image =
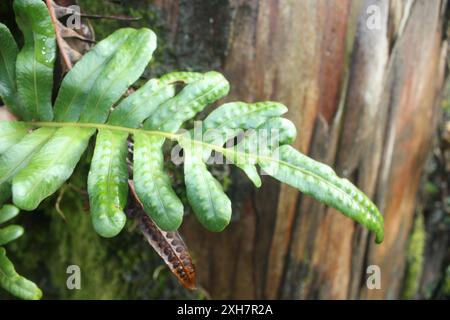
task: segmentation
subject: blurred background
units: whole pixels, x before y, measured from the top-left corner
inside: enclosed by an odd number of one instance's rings
[[[122,26],[149,27],[158,35],[158,50],[143,77],[151,78],[173,70],[207,71],[212,69],[222,71],[231,83],[231,93],[226,100],[275,100],[289,106],[288,118],[296,124],[299,132],[295,147],[314,158],[333,166],[339,175],[350,179],[376,202],[385,219],[385,241],[377,246],[371,234],[348,218],[287,186],[265,176],[261,189],[255,189],[249,180],[231,166],[212,168],[223,184],[233,203],[233,221],[224,232],[217,234],[205,231],[188,211],[181,231],[197,267],[199,290],[192,292],[183,289],[143,238],[134,222],[130,220],[125,230],[115,239],[103,239],[95,234],[90,222],[85,182],[92,150],[88,151],[71,179],[56,196],[46,200],[37,213],[21,215],[20,222],[28,232],[9,247],[9,253],[19,272],[34,280],[43,290],[47,299],[203,299],[210,298],[255,299],[450,299],[450,126],[449,35],[450,5],[447,0],[317,0],[100,0],[54,1],[61,6],[79,5],[83,15],[81,28],[75,30],[82,40],[71,34],[66,35],[75,60],[94,44]],[[10,0],[0,2],[0,20],[9,26],[20,43],[20,34],[15,26]],[[66,268],[73,264],[80,266],[82,274],[82,290],[68,290]],[[369,290],[366,285],[369,265],[379,265],[381,273],[381,289]],[[177,192],[183,197],[181,169],[169,164]],[[57,81],[65,71],[64,61],[60,59]],[[0,298],[11,298],[1,291]]]

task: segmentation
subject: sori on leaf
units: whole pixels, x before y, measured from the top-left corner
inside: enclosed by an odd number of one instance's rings
[[[0,97],[20,121],[0,121],[0,200],[5,201],[11,198],[14,206],[27,211],[34,211],[43,200],[56,192],[70,177],[89,143],[95,139],[95,149],[88,178],[88,191],[93,227],[100,236],[115,237],[124,227],[126,220],[124,210],[129,190],[128,180],[133,179],[136,194],[145,211],[162,231],[175,231],[182,223],[184,208],[172,187],[171,181],[165,170],[163,147],[166,140],[171,140],[183,150],[185,181],[188,201],[199,221],[206,229],[217,232],[221,231],[230,223],[231,203],[220,184],[208,170],[206,163],[212,153],[221,153],[224,158],[242,169],[258,188],[261,184],[257,165],[267,174],[336,209],[374,232],[378,243],[383,240],[383,217],[369,198],[346,179],[339,178],[331,168],[302,154],[290,145],[296,137],[296,129],[292,122],[281,116],[288,111],[285,106],[276,102],[229,102],[218,107],[207,116],[201,124],[202,139],[198,139],[194,129],[181,131],[185,124],[209,105],[226,96],[229,90],[229,84],[222,74],[214,71],[204,73],[186,72],[174,72],[148,81],[133,93],[125,97],[125,93],[140,77],[156,49],[156,36],[150,29],[119,29],[91,49],[65,76],[53,104],[51,99],[53,87],[53,70],[56,49],[54,30],[45,4],[39,0],[14,0],[14,7],[17,24],[24,34],[25,44],[20,50],[7,27],[0,23],[0,56]],[[18,276],[4,254],[5,250],[0,247],[0,285],[22,298],[40,298],[40,291]],[[128,143],[133,140],[132,178],[126,161],[129,156]],[[226,142],[238,140],[231,146]]]

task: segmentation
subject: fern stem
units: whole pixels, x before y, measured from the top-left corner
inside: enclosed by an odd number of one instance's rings
[[[58,128],[65,127],[72,127],[85,128],[111,130],[115,131],[126,132],[130,134],[145,133],[151,135],[163,137],[172,140],[178,140],[181,135],[167,132],[159,131],[151,131],[140,129],[136,129],[118,126],[105,124],[95,123],[68,122],[37,122],[31,121],[25,123],[32,126],[41,127],[54,127]]]
[[[270,156],[266,156],[244,152],[238,151],[231,148],[227,148],[197,140],[188,138],[182,134],[178,134],[161,131],[155,131],[145,130],[141,128],[137,129],[113,125],[94,123],[70,122],[40,122],[30,121],[25,123],[31,126],[42,127],[54,127],[58,128],[65,127],[72,127],[110,130],[124,132],[131,134],[137,134],[142,133],[150,135],[163,137],[178,142],[182,145],[183,143],[190,143],[210,149],[221,153],[225,156],[228,156],[234,159],[236,156],[240,156],[254,159],[256,162],[265,161],[273,162],[290,168],[294,170],[297,170],[322,182],[343,195],[344,197],[349,198],[345,191],[337,187],[325,179],[314,173],[308,170],[295,166],[288,162]]]
[[[25,123],[31,126],[40,127],[54,127],[58,128],[67,127],[72,127],[109,130],[124,132],[131,134],[137,134],[142,133],[150,135],[162,137],[179,142],[184,141],[184,143],[188,142],[222,153],[223,155],[236,156],[251,158],[257,161],[267,161],[274,162],[285,165],[293,169],[299,170],[320,180],[324,180],[322,178],[309,171],[302,169],[282,160],[273,157],[260,155],[244,152],[234,150],[231,148],[227,148],[197,140],[188,138],[184,135],[161,131],[154,131],[142,129],[143,128],[137,129],[113,125],[94,123],[70,122],[42,122],[30,121]],[[325,181],[323,182],[327,183],[329,182]]]
[[[141,128],[137,129],[113,125],[94,123],[72,122],[43,122],[29,121],[25,124],[36,127],[53,127],[57,128],[68,127],[72,127],[109,130],[115,131],[126,132],[130,134],[135,134],[142,133],[154,136],[164,137],[173,141],[181,142],[182,141],[189,142],[221,153],[225,155],[236,156],[240,156],[252,158],[256,160],[276,161],[277,162],[284,163],[284,161],[274,159],[273,157],[257,155],[249,153],[237,151],[232,149],[223,147],[198,140],[188,138],[184,135],[161,131],[146,130]],[[291,166],[288,162],[284,164]]]

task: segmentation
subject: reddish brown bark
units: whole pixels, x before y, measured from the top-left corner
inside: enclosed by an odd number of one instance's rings
[[[438,104],[443,84],[446,47],[443,35],[445,1],[412,1],[411,8],[401,1],[383,1],[369,0],[364,3],[357,1],[229,0],[225,11],[199,12],[197,17],[225,21],[227,52],[222,59],[222,68],[232,86],[230,100],[277,100],[289,106],[288,116],[299,128],[299,136],[294,144],[296,148],[336,168],[339,175],[349,178],[375,200],[385,216],[385,242],[375,246],[372,235],[348,218],[287,186],[264,176],[262,188],[256,190],[248,184],[239,189],[246,198],[236,220],[222,234],[213,234],[206,231],[192,218],[183,225],[183,231],[197,264],[200,284],[216,298],[399,298],[405,263],[405,249],[411,226],[419,181],[439,111]],[[186,20],[181,19],[180,0],[159,0],[155,3],[165,11],[172,33],[176,34]],[[371,264],[379,265],[382,273],[382,290],[368,290],[365,285],[367,267]],[[385,9],[379,29],[371,30],[366,26],[368,5],[377,5]]]

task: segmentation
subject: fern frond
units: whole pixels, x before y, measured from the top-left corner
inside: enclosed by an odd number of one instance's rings
[[[230,222],[231,203],[219,184],[207,169],[205,162],[211,151],[219,152],[246,172],[256,186],[261,184],[256,165],[279,180],[296,188],[339,210],[377,233],[377,242],[382,240],[382,219],[375,206],[359,190],[346,180],[338,178],[332,169],[301,154],[287,145],[295,139],[296,131],[291,122],[279,117],[288,110],[284,105],[274,102],[262,102],[250,104],[239,102],[226,103],[212,112],[203,122],[201,142],[195,137],[192,129],[188,135],[175,134],[183,125],[210,104],[225,96],[229,90],[229,84],[219,72],[208,72],[204,74],[178,72],[151,80],[121,102],[110,113],[110,108],[139,76],[154,51],[154,34],[148,30],[123,29],[116,32],[101,42],[74,67],[65,77],[56,101],[55,112],[57,122],[31,121],[13,126],[3,125],[4,130],[20,137],[28,126],[47,127],[36,130],[8,149],[0,158],[1,183],[12,183],[13,202],[22,209],[33,210],[44,199],[55,192],[69,178],[92,136],[98,131],[95,150],[88,182],[93,224],[99,234],[106,237],[116,236],[125,224],[124,207],[128,192],[127,151],[127,140],[130,134],[135,141],[133,173],[137,194],[147,212],[163,230],[175,230],[181,225],[184,209],[171,186],[170,180],[164,169],[163,144],[166,138],[179,142],[185,153],[185,177],[188,200],[201,223],[211,231],[221,231]],[[253,134],[247,134],[234,148],[224,148],[224,143],[246,130],[254,130]],[[277,139],[265,137],[269,142],[262,146],[260,132],[277,130]],[[176,95],[176,86],[184,86]],[[207,134],[214,130],[214,135]]]
[[[221,231],[229,224],[231,216],[231,203],[220,184],[207,169],[207,161],[214,152],[242,169],[258,188],[261,184],[257,165],[266,173],[336,209],[375,232],[377,243],[383,240],[383,218],[374,204],[348,180],[339,178],[331,168],[302,154],[290,146],[297,134],[294,124],[281,116],[287,112],[287,106],[272,101],[252,103],[232,102],[223,104],[210,113],[202,123],[185,132],[180,131],[186,123],[211,104],[226,96],[230,88],[229,83],[222,74],[214,71],[204,73],[186,72],[174,72],[148,81],[131,95],[120,100],[129,88],[140,76],[149,62],[156,47],[156,37],[150,29],[120,29],[100,42],[75,65],[64,78],[53,109],[49,104],[53,83],[49,76],[52,72],[55,49],[52,28],[44,14],[42,2],[38,0],[15,0],[15,6],[19,24],[25,35],[25,46],[19,51],[6,26],[0,25],[0,38],[7,43],[0,48],[0,54],[6,58],[0,65],[0,95],[5,102],[22,121],[0,122],[0,201],[11,196],[14,204],[23,210],[35,210],[45,198],[56,192],[71,175],[93,136],[97,139],[88,179],[88,189],[92,220],[95,230],[103,237],[116,236],[127,222],[124,210],[128,193],[128,139],[134,139],[133,178],[136,193],[146,212],[163,231],[174,231],[182,224],[184,208],[173,189],[170,178],[164,168],[163,145],[168,138],[184,149],[184,172],[188,200],[199,221],[210,231]],[[36,48],[45,44],[45,57],[36,53]],[[17,229],[6,232],[11,239],[21,232]],[[14,71],[8,64],[16,60],[18,65]],[[34,24],[36,17],[43,18],[42,24]],[[9,274],[14,274],[6,261]],[[38,12],[35,18],[30,10]],[[238,140],[230,146],[228,142]]]

